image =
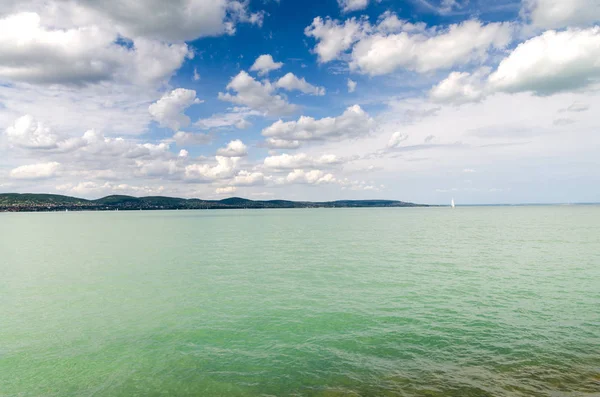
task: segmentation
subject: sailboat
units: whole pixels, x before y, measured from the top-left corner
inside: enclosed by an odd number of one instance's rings
[[[455,202],[453,198],[452,197],[451,203],[451,207],[454,208],[455,208]]]

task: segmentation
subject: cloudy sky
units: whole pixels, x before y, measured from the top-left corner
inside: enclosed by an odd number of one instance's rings
[[[170,0],[3,0],[0,5],[0,192],[44,192],[95,198],[111,194],[152,195],[210,198],[240,196],[256,199],[314,200],[384,198],[426,203],[448,203],[453,197],[459,203],[600,202],[600,0]]]

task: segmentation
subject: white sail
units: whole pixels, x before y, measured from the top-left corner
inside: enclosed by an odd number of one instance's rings
[[[451,207],[454,208],[455,208],[455,202],[453,198],[451,202]]]

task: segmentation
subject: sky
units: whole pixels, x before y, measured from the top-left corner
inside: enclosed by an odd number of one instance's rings
[[[237,196],[253,199],[325,200],[346,199],[390,199],[433,204],[448,204],[453,197],[458,204],[600,202],[600,0],[170,0],[3,0],[0,6],[0,192],[54,193],[89,198],[118,194],[141,196],[155,195],[215,199]]]

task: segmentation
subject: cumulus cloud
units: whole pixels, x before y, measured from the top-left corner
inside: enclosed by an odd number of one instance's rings
[[[402,133],[402,132],[398,131],[393,133],[388,142],[386,147],[389,148],[398,148],[402,142],[406,141],[408,139],[408,135]]]
[[[170,146],[168,142],[156,143],[139,143],[135,141],[122,138],[110,138],[94,130],[88,130],[80,137],[68,137],[55,134],[47,127],[29,116],[25,116],[17,120],[16,124],[7,129],[8,141],[23,150],[22,155],[28,155],[37,159],[43,159],[52,160],[57,159],[73,168],[85,167],[102,168],[108,168],[126,164],[132,166],[130,162],[139,159],[155,159],[166,158],[172,155],[169,150]]]
[[[234,174],[239,164],[240,158],[238,157],[233,157],[215,156],[216,163],[215,165],[205,164],[190,164],[185,167],[184,171],[185,179],[197,182],[208,182],[220,179],[231,178]]]
[[[56,175],[60,167],[60,163],[56,162],[49,162],[47,163],[41,163],[21,166],[13,169],[10,172],[10,177],[14,179],[45,179],[53,177]]]
[[[263,164],[267,169],[282,170],[288,169],[311,168],[341,164],[343,160],[332,154],[328,154],[315,158],[311,157],[303,152],[295,155],[284,154],[272,156],[265,158]]]
[[[124,183],[99,182],[89,181],[75,183],[69,183],[56,186],[56,190],[60,191],[78,196],[90,196],[99,197],[117,193],[117,194],[136,195],[140,196],[161,194],[164,190],[164,186],[137,186]]]
[[[495,72],[491,74],[488,81],[492,89],[496,91],[513,92],[530,91],[538,95],[549,95],[557,92],[575,90],[587,87],[597,82],[600,77],[600,26],[584,30],[572,29],[560,32],[548,31],[521,44],[511,52],[509,56],[502,60]]]
[[[474,61],[481,62],[487,58],[489,49],[504,49],[510,42],[512,29],[509,23],[496,23],[484,24],[474,19],[460,23],[451,25],[446,29],[413,33],[404,31],[400,33],[393,34],[375,33],[359,41],[354,47],[352,53],[351,69],[374,76],[391,73],[400,68],[421,73],[428,72],[439,69],[444,69]]]
[[[431,98],[437,102],[448,102],[458,104],[470,102],[476,102],[482,99],[485,95],[483,86],[481,80],[485,72],[472,74],[465,72],[453,72],[445,79],[431,89],[430,94]]]
[[[338,4],[342,12],[349,12],[366,9],[370,0],[338,0]]]
[[[247,147],[242,141],[238,139],[239,140],[234,140],[228,143],[226,147],[218,149],[217,154],[218,156],[229,157],[242,157],[247,155]]]
[[[314,38],[318,42],[313,51],[318,55],[319,62],[324,63],[337,59],[343,52],[347,50],[364,35],[369,26],[367,20],[353,18],[346,20],[343,24],[336,20],[326,19],[324,20],[320,17],[316,17],[311,24],[305,30],[305,35]]]
[[[240,171],[233,179],[232,184],[236,186],[252,186],[263,185],[265,182],[265,175],[260,172],[256,172]]]
[[[5,128],[9,126],[9,121],[25,114],[31,115],[62,134],[71,135],[80,134],[83,120],[86,127],[108,132],[112,134],[136,135],[147,131],[147,126],[151,119],[148,110],[148,105],[162,96],[151,88],[109,83],[76,87],[60,85],[35,85],[24,83],[7,82],[0,84],[0,124]]]
[[[24,0],[3,2],[0,11],[0,80],[5,80],[49,85],[54,84],[77,86],[111,82],[149,86],[166,82],[187,58],[191,58],[193,54],[185,43],[200,37],[233,34],[237,23],[262,24],[263,12],[249,13],[248,8],[249,0],[176,0],[165,2],[161,0],[109,0],[103,1],[89,0],[73,1],[51,0],[46,1]]]
[[[321,96],[325,95],[325,87],[317,87],[310,84],[304,78],[300,79],[292,73],[288,73],[279,79],[275,84],[277,88],[282,88],[291,91],[297,90],[302,92],[306,94]]]
[[[215,192],[217,194],[231,194],[235,193],[237,189],[236,188],[235,186],[229,186],[225,187],[221,187],[216,189]]]
[[[484,61],[491,50],[502,50],[510,43],[513,29],[510,23],[494,23],[484,24],[477,20],[468,20],[458,24],[451,25],[444,29],[438,28],[427,29],[424,24],[414,24],[401,20],[394,14],[387,12],[380,17],[377,25],[373,26],[365,19],[352,18],[342,22],[336,20],[315,18],[310,26],[305,29],[305,34],[318,40],[314,52],[318,54],[320,62],[327,62],[337,59],[349,59],[350,68],[364,74],[375,75],[383,75],[402,69],[423,73],[452,67],[456,65]],[[352,48],[351,54],[345,53]]]
[[[284,122],[280,120],[276,122],[262,131],[263,136],[289,142],[297,141],[301,142],[316,141],[334,141],[349,138],[356,138],[366,136],[375,125],[375,121],[357,104],[346,109],[344,113],[337,117],[328,117],[317,120],[311,117],[303,116],[298,119],[298,121]]]
[[[259,56],[249,70],[257,72],[260,76],[265,75],[272,71],[280,69],[284,64],[281,62],[275,62],[270,54],[266,54]]]
[[[436,101],[461,103],[478,101],[485,96],[498,92],[512,93],[529,92],[539,96],[545,96],[563,92],[573,92],[594,88],[600,81],[600,27],[585,29],[568,29],[564,31],[547,31],[520,44],[506,57],[501,61],[496,70],[487,76],[485,72],[477,72],[473,74],[454,72],[432,89],[431,96]]]
[[[177,42],[190,41],[200,37],[213,36],[234,32],[236,24],[241,22],[260,25],[262,21],[262,12],[252,13],[248,11],[248,1],[234,0],[173,0],[166,2],[159,0],[144,0],[143,4],[136,0],[105,0],[100,2],[95,0],[78,0],[77,2],[22,0],[4,10],[9,13],[20,11],[24,9],[36,11],[48,18],[48,23],[53,26],[68,25],[81,26],[99,24],[109,26],[118,34],[125,37],[145,37],[166,42]]]
[[[600,3],[596,0],[524,0],[521,13],[536,27],[543,29],[558,29],[566,27],[587,27],[600,21]]]
[[[7,128],[6,134],[10,143],[24,148],[47,149],[52,149],[58,147],[58,136],[51,131],[51,129],[40,122],[35,120],[31,115],[25,115],[16,120],[13,125]]]
[[[218,98],[224,101],[246,106],[254,110],[259,111],[271,116],[275,116],[291,114],[297,110],[297,106],[289,103],[283,96],[275,94],[275,87],[269,81],[261,82],[256,80],[246,72],[242,71],[230,81],[226,88],[235,92],[235,95],[228,93],[219,93]]]
[[[347,82],[348,92],[350,93],[352,93],[356,90],[357,84],[358,83],[350,79],[348,79]]]
[[[235,34],[235,24],[241,22],[255,25],[262,27],[265,15],[265,11],[260,11],[252,13],[247,9],[251,0],[229,0],[227,4],[228,11],[230,15],[229,20],[225,23],[226,29],[228,34]]]
[[[190,105],[202,103],[196,96],[196,91],[182,88],[178,88],[166,94],[156,102],[149,106],[148,110],[153,119],[158,122],[161,126],[177,130],[190,124],[190,118],[183,113]]]
[[[192,56],[186,44],[167,44],[140,37],[132,41],[132,45],[127,47],[117,44],[115,33],[97,26],[76,27],[65,29],[43,27],[39,14],[29,12],[10,15],[0,20],[0,79],[33,83],[50,84],[80,85],[110,81],[114,81],[141,84],[155,84],[169,78],[181,65],[186,58]]]
[[[42,122],[37,120],[30,115],[24,115],[16,120],[13,124],[6,129],[5,134],[10,145],[23,149],[53,152],[70,152],[81,148],[87,144],[82,137],[69,137],[62,134],[57,134],[48,126]]]
[[[208,134],[200,133],[195,133],[189,132],[179,131],[174,134],[172,139],[174,140],[177,146],[193,146],[209,144],[212,140],[212,136]]]
[[[234,124],[236,128],[241,129],[246,129],[253,125],[252,124],[252,123],[245,119],[241,119],[243,120],[240,120]]]
[[[327,173],[327,174],[320,170],[314,170],[306,171],[302,169],[296,169],[289,173],[286,178],[286,183],[297,183],[316,184],[320,184],[333,183],[337,181],[332,173]]]
[[[224,128],[234,126],[239,129],[245,129],[252,125],[247,119],[249,118],[264,115],[260,112],[246,107],[233,107],[226,113],[221,113],[215,114],[208,118],[200,119],[193,124],[196,126],[203,129],[218,128]]]
[[[106,158],[115,157],[121,157],[129,159],[134,159],[146,157],[161,157],[169,152],[169,143],[164,142],[159,144],[147,143],[139,143],[121,138],[113,138],[104,136],[103,134],[94,130],[90,130],[85,132],[80,141],[80,147],[72,154],[78,157],[92,159],[97,156]]]
[[[296,140],[289,140],[273,138],[268,138],[265,142],[267,147],[273,149],[296,149],[300,147],[301,145],[300,141]]]

